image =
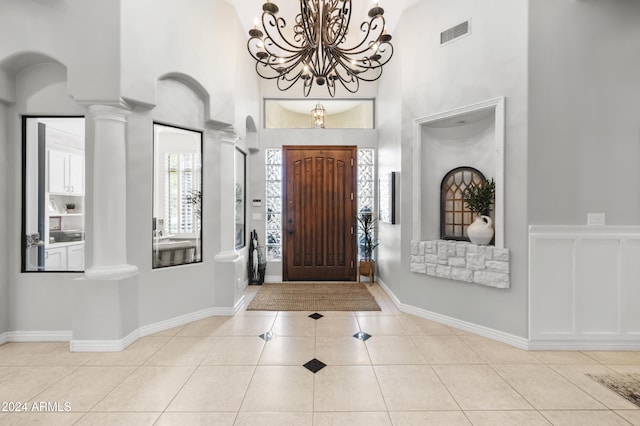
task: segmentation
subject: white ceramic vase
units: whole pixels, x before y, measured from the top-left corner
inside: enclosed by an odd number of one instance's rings
[[[492,220],[489,216],[483,215],[477,215],[473,223],[468,226],[467,230],[467,234],[471,242],[475,244],[482,245],[486,245],[490,243],[492,239],[494,234],[494,230],[492,226]]]

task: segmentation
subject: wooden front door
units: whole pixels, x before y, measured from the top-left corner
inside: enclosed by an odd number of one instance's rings
[[[356,238],[354,224],[356,209],[357,150],[355,146],[335,147],[284,146],[283,151],[284,164],[283,207],[283,280],[320,280],[351,281],[355,280],[356,266]]]

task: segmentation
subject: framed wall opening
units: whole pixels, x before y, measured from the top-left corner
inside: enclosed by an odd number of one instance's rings
[[[504,198],[505,100],[503,96],[478,103],[431,115],[414,120],[413,167],[413,241],[437,240],[440,236],[439,194],[442,177],[447,171],[437,171],[435,166],[449,169],[465,165],[475,167],[485,174],[487,178],[494,178],[496,185],[494,209],[495,247],[504,249]],[[464,135],[470,136],[465,140]]]

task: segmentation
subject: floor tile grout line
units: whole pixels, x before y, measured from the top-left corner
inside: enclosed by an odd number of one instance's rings
[[[581,386],[569,377],[566,376],[559,371],[555,367],[561,366],[561,364],[547,364],[547,367],[551,369],[573,385],[588,395],[608,409],[611,410],[616,410],[610,407],[603,401],[598,398],[593,394],[587,390],[582,388]],[[612,390],[605,386],[601,388],[608,390],[610,395],[614,396],[618,398],[622,401],[626,401],[632,403],[621,396]],[[614,373],[616,371],[612,369],[605,365],[593,364],[581,364],[587,366],[596,366],[605,368]],[[569,364],[572,365],[582,365],[580,364]]]

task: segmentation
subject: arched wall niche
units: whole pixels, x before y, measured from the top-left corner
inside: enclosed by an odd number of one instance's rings
[[[425,129],[441,130],[476,122],[489,124],[487,129],[485,125],[476,128],[488,136],[484,138],[489,145],[480,147],[478,153],[470,146],[461,147],[474,157],[486,157],[485,167],[479,167],[469,159],[469,163],[480,170],[489,178],[495,178],[496,188],[494,208],[495,226],[495,247],[504,248],[504,188],[505,184],[504,169],[505,133],[504,129],[505,111],[505,98],[499,97],[452,110],[434,114],[414,120],[414,136],[413,151],[414,165],[413,188],[413,241],[426,240],[425,236],[433,234],[436,229],[425,229],[424,217],[427,213],[423,201],[424,196],[428,189],[427,184],[434,186],[442,181],[440,177],[429,182],[424,182],[424,177],[428,175],[428,170],[423,170],[424,152],[437,155],[437,152],[429,151],[430,144],[434,144]],[[431,211],[431,216],[438,216]],[[434,189],[433,194],[440,193]]]
[[[17,75],[27,68],[36,65],[51,63],[58,64],[65,69],[65,85],[67,79],[66,72],[67,74],[66,66],[63,62],[47,54],[34,51],[24,51],[15,53],[6,57],[0,61],[0,101],[7,103],[12,103],[16,102],[16,94],[15,79]]]
[[[203,107],[203,114],[202,116],[207,126],[216,130],[231,131],[233,130],[232,125],[217,119],[211,116],[212,106],[212,99],[209,92],[202,83],[190,75],[180,72],[170,72],[164,74],[159,77],[156,87],[156,105],[161,104],[161,93],[157,92],[161,88],[162,82],[171,81],[180,83],[190,89],[201,100]]]
[[[258,134],[256,125],[253,117],[250,115],[246,117],[246,134],[245,136],[246,146],[250,151],[254,152],[259,150]]]
[[[165,121],[172,124],[196,128],[202,130],[206,124],[208,112],[209,95],[202,85],[194,79],[184,74],[172,73],[163,76],[157,80],[155,98],[156,104],[153,110],[153,115],[155,120]]]

